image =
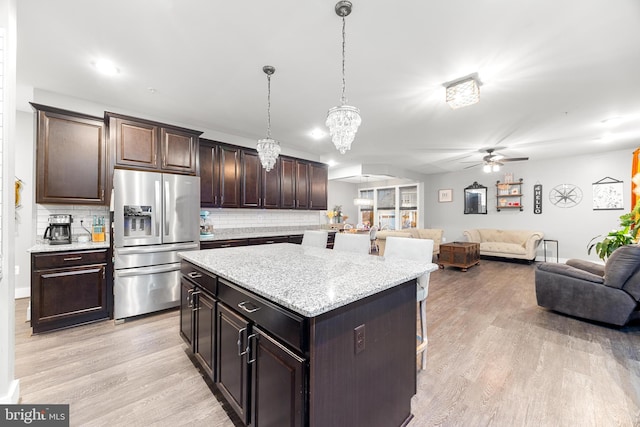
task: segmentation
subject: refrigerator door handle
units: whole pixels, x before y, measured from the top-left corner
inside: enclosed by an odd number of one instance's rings
[[[162,273],[170,272],[180,270],[180,263],[175,263],[161,266],[143,267],[142,268],[138,267],[124,270],[116,270],[114,274],[118,277],[124,277],[146,275]]]
[[[164,220],[165,222],[164,227],[164,231],[165,236],[169,236],[170,221],[169,214],[170,216],[171,208],[170,187],[168,181],[164,181]]]
[[[157,253],[161,252],[178,251],[185,251],[197,249],[199,248],[199,243],[194,242],[190,243],[184,243],[170,244],[159,246],[152,245],[150,246],[138,246],[118,248],[117,246],[114,250],[119,255],[142,254]]]
[[[154,216],[155,218],[155,227],[156,229],[155,234],[158,238],[160,235],[160,228],[161,226],[159,220],[162,211],[158,210],[158,203],[161,199],[161,191],[160,182],[161,181],[157,180],[153,183],[155,183],[155,195],[156,205],[155,207],[156,211]]]

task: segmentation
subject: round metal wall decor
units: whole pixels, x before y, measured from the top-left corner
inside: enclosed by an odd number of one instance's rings
[[[576,206],[581,202],[583,195],[582,190],[574,184],[561,184],[556,186],[550,191],[549,198],[553,205],[563,208],[568,208]]]

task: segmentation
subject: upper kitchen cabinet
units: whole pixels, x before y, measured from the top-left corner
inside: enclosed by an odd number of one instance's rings
[[[103,205],[109,204],[106,195],[111,191],[107,187],[107,149],[105,139],[104,119],[83,114],[32,103],[36,113],[36,145],[37,149],[36,160],[36,203],[62,204]]]
[[[327,194],[328,172],[328,168],[326,164],[309,163],[309,195],[310,209],[317,210],[327,210]]]
[[[327,165],[294,158],[280,157],[280,164],[281,190],[281,207],[289,209],[304,209],[323,210],[327,208],[327,189],[328,169]]]
[[[272,170],[268,172],[263,168],[256,150],[248,149],[243,149],[241,155],[242,174],[241,177],[241,207],[252,208],[276,208],[280,207],[280,189],[279,158],[276,162]]]
[[[199,156],[199,173],[201,181],[201,207],[240,207],[241,159],[241,148],[206,139],[200,139]]]
[[[201,132],[113,113],[105,112],[105,118],[108,123],[110,140],[113,148],[114,165],[118,167],[170,172],[195,175],[197,171],[197,160],[198,140]]]

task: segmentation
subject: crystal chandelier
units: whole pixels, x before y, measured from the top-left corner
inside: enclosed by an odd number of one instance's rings
[[[333,142],[337,149],[343,154],[350,149],[361,120],[359,109],[353,106],[346,105],[346,99],[345,92],[346,88],[345,69],[345,17],[351,13],[352,5],[351,1],[339,1],[335,7],[336,14],[342,18],[342,88],[341,105],[331,108],[328,112],[326,122]]]
[[[270,103],[270,89],[271,75],[275,73],[275,67],[267,65],[263,67],[263,71],[267,76],[268,86],[267,119],[267,137],[263,139],[258,140],[257,149],[262,166],[269,172],[274,166],[281,150],[280,145],[277,141],[271,138],[271,126]]]

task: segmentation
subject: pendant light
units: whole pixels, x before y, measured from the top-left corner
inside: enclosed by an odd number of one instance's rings
[[[345,17],[351,13],[353,4],[349,1],[339,1],[335,7],[336,14],[342,18],[342,88],[341,105],[331,108],[328,112],[326,122],[329,129],[332,140],[337,149],[343,154],[350,149],[356,133],[361,122],[360,112],[358,108],[346,104],[347,100],[345,94],[346,89],[345,66]]]
[[[268,173],[273,168],[279,155],[281,150],[279,142],[271,138],[270,90],[271,77],[275,72],[275,68],[266,64],[263,68],[263,72],[267,75],[268,87],[267,110],[267,137],[263,139],[258,140],[257,149],[261,163]]]

